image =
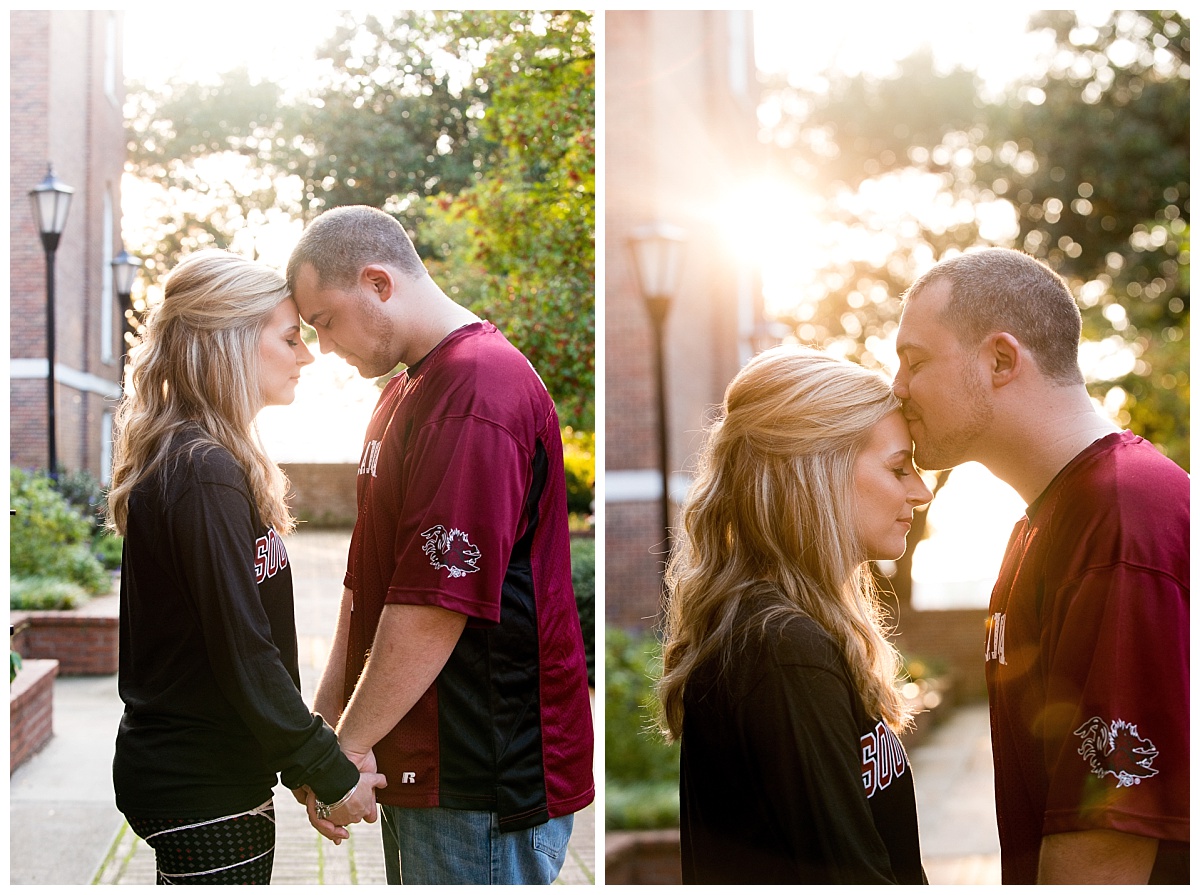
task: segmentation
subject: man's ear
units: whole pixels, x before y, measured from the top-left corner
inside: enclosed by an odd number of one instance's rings
[[[984,345],[989,373],[993,386],[1001,387],[1015,380],[1021,372],[1026,361],[1026,351],[1014,336],[1006,332],[997,332],[987,337]]]
[[[378,296],[381,302],[385,302],[390,299],[395,292],[395,280],[390,270],[385,266],[378,264],[368,264],[363,269],[360,275],[360,281],[369,292]]]

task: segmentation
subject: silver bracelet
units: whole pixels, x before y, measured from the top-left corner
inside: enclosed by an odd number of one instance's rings
[[[346,804],[353,796],[357,788],[358,784],[357,781],[346,794],[340,799],[334,803],[328,804],[316,799],[316,813],[318,818],[324,820],[328,820],[332,812]]]

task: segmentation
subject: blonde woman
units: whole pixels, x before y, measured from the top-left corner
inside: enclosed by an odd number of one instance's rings
[[[310,803],[310,820],[334,842],[345,836],[344,824],[376,816],[373,789],[386,783],[378,774],[363,774],[342,754],[332,729],[306,707],[300,694],[290,565],[281,539],[294,525],[284,499],[287,481],[257,442],[252,423],[261,407],[291,403],[300,372],[313,358],[301,339],[299,316],[281,275],[266,266],[224,252],[204,251],[185,259],[167,277],[164,300],[151,312],[144,340],[133,352],[130,391],[117,412],[113,482],[108,497],[109,525],[124,537],[121,583],[119,689],[125,708],[117,736],[114,770],[115,800],[136,833],[155,849],[159,883],[270,883],[275,833],[272,791],[278,775]]]
[[[909,717],[897,686],[898,656],[885,635],[867,562],[902,556],[914,509],[932,497],[913,465],[911,438],[898,401],[882,378],[856,365],[803,349],[784,347],[753,358],[727,388],[723,415],[710,429],[696,479],[682,511],[682,535],[669,567],[663,675],[658,687],[663,732],[681,743],[681,823],[684,883],[923,883],[914,793],[906,756],[897,736]]]

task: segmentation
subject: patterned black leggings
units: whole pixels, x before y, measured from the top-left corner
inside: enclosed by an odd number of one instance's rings
[[[133,831],[155,849],[158,884],[270,884],[275,842],[275,819],[272,799],[255,809],[238,814],[210,819],[153,819],[126,817]]]

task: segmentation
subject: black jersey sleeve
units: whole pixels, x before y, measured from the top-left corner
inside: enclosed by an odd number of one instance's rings
[[[321,717],[309,711],[272,637],[272,624],[265,609],[255,569],[256,515],[241,481],[243,475],[230,456],[223,464],[214,450],[202,465],[196,484],[183,493],[172,512],[173,540],[179,569],[186,580],[216,683],[260,745],[269,766],[279,771],[286,787],[310,785],[322,801],[337,801],[359,780],[356,767],[340,752],[335,735]],[[294,632],[294,615],[287,620]],[[288,614],[292,611],[288,592]]]

